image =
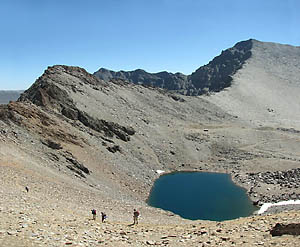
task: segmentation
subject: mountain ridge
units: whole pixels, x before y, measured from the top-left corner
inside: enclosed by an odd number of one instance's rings
[[[154,73],[149,73],[141,69],[137,69],[133,71],[119,71],[117,72],[101,68],[94,73],[95,76],[106,81],[108,81],[113,78],[126,80],[135,84],[142,84],[161,88],[185,95],[192,96],[202,95],[208,93],[219,92],[226,88],[230,87],[234,76],[251,57],[253,48],[260,46],[275,47],[285,47],[292,50],[299,49],[299,46],[286,45],[272,42],[264,42],[253,39],[250,39],[245,41],[241,41],[237,43],[232,47],[221,52],[221,54],[212,59],[209,63],[198,68],[191,75],[185,75],[179,72],[175,73],[170,73],[165,71]],[[165,76],[160,76],[162,72]]]
[[[179,72],[171,73],[165,71],[154,73],[149,73],[142,69],[138,69],[131,71],[119,71],[117,72],[101,68],[93,74],[103,80],[108,81],[113,78],[126,80],[132,83],[148,85],[174,91],[174,92],[186,95],[199,95],[204,94],[210,91],[215,92],[219,91],[231,85],[232,78],[231,77],[243,64],[251,55],[252,42],[256,42],[256,40],[250,39],[250,40],[238,42],[235,46],[224,51],[207,64],[199,68],[190,75],[185,75]]]

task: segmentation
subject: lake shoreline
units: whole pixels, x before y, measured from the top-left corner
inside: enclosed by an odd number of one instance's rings
[[[173,212],[185,219],[194,220],[208,220],[219,221],[230,220],[242,217],[247,217],[253,215],[258,209],[249,198],[244,188],[236,184],[232,180],[231,175],[227,173],[213,172],[180,171],[182,172],[176,172],[166,173],[155,181],[148,198],[147,203],[150,206]]]
[[[260,172],[255,173],[251,173],[239,170],[239,171],[219,169],[211,169],[207,170],[201,169],[178,169],[180,170],[167,171],[159,170],[158,174],[159,174],[158,178],[154,180],[153,184],[149,193],[146,203],[148,204],[148,199],[150,195],[155,182],[158,179],[163,175],[179,173],[180,172],[195,172],[216,173],[220,173],[229,174],[233,183],[238,186],[244,189],[252,203],[260,209],[264,204],[269,203],[275,204],[276,203],[286,201],[286,194],[282,193],[280,189],[271,189],[269,184],[265,183],[262,181],[257,181],[249,178],[253,174],[260,174]],[[263,214],[276,213],[285,211],[296,210],[300,210],[300,205],[296,204],[291,204],[287,205],[275,205],[271,207]],[[297,193],[297,189],[290,188],[290,193]],[[258,210],[253,213],[253,216],[257,214],[259,210]]]

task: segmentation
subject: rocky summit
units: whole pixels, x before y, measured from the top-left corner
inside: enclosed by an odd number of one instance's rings
[[[185,220],[170,212],[148,206],[146,201],[154,181],[160,176],[160,172],[195,171],[225,172],[231,174],[233,181],[244,188],[253,202],[258,205],[268,202],[300,199],[299,178],[300,152],[299,106],[300,81],[299,74],[299,47],[249,40],[237,44],[188,77],[181,74],[155,74],[157,78],[170,78],[175,81],[178,77],[188,85],[192,80],[200,82],[181,89],[178,82],[171,91],[158,87],[158,83],[139,70],[152,84],[137,83],[128,79],[126,73],[119,77],[110,72],[101,77],[90,74],[82,68],[58,65],[49,67],[17,100],[0,106],[0,246],[189,246],[297,246],[300,241],[297,231],[289,229],[300,221],[300,214],[296,207],[280,208],[267,215],[259,215],[222,222]],[[138,225],[133,225],[133,208],[141,212]],[[270,233],[277,226],[288,226],[275,236]],[[108,218],[103,224],[99,218],[101,212],[105,212]],[[91,209],[97,209],[97,220],[92,220]],[[176,94],[177,90],[189,89],[190,93]],[[192,97],[184,94],[196,95],[206,92],[202,96]]]

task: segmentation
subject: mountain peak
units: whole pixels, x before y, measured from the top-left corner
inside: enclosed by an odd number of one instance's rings
[[[68,92],[67,92],[61,88],[68,88],[72,92],[76,92],[81,85],[86,85],[90,87],[95,87],[98,85],[106,86],[104,82],[96,77],[88,73],[85,69],[75,66],[57,65],[49,66],[39,78],[35,82],[32,86],[21,94],[19,101],[24,101],[29,100],[38,105],[43,106],[51,105],[51,107],[54,105],[59,106],[61,103],[61,101],[69,101]]]

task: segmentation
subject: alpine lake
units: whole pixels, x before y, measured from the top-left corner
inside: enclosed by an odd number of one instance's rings
[[[236,218],[249,216],[259,209],[259,208],[253,205],[253,204],[246,194],[246,190],[234,184],[229,174],[219,173],[195,172],[177,172],[160,176],[155,182],[147,201],[148,205],[170,211],[186,219],[197,220],[204,220],[221,221],[234,219]]]

